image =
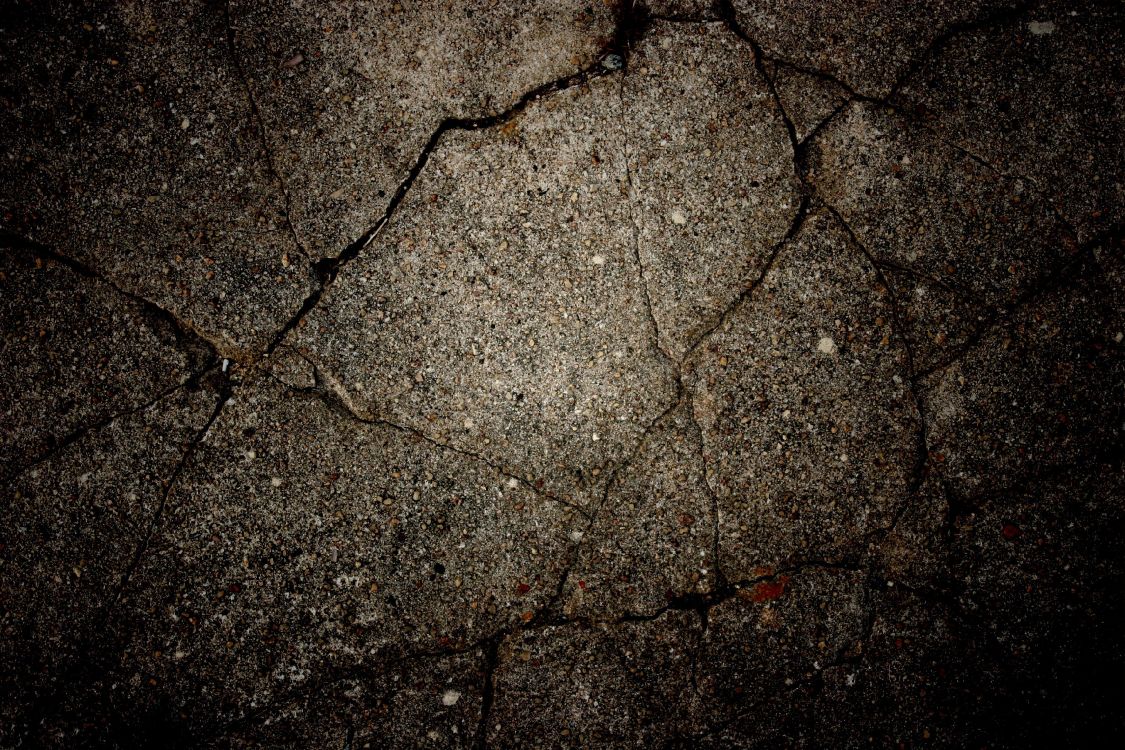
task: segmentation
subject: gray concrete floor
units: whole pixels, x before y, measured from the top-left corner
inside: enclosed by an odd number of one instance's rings
[[[1112,747],[1125,740],[1125,483],[1121,461],[1125,412],[1122,85],[1125,56],[1122,3],[1108,0],[682,0],[402,0],[395,2],[1,0],[0,5],[0,480],[0,747],[638,747]]]

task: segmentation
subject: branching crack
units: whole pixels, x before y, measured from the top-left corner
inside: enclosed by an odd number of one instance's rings
[[[901,339],[906,358],[906,379],[918,418],[918,428],[916,436],[915,460],[904,496],[891,515],[890,523],[869,532],[866,548],[871,550],[873,541],[882,541],[896,528],[902,517],[924,482],[929,458],[927,422],[923,401],[915,375],[915,361],[913,345],[910,338],[905,332],[904,317],[901,311],[894,285],[890,284],[879,264],[842,215],[832,206],[825,203],[826,208],[845,231],[851,241],[862,253],[874,272],[879,283],[886,291],[890,304],[893,327],[893,333]]]
[[[638,31],[638,24],[643,24],[643,19],[633,15],[631,7],[625,7],[613,40],[604,51],[601,59],[577,72],[545,83],[524,93],[509,107],[499,113],[472,118],[446,117],[433,132],[396,190],[383,213],[372,226],[335,256],[322,258],[313,264],[317,285],[306,298],[297,312],[281,329],[267,348],[267,354],[271,354],[319,303],[342,269],[368,247],[391,220],[446,132],[453,130],[476,131],[505,124],[523,112],[534,102],[559,92],[584,85],[600,77],[615,74],[620,66],[604,64],[607,56],[616,54],[625,60],[630,42]]]
[[[150,399],[138,405],[111,414],[97,421],[83,426],[58,439],[51,448],[18,467],[12,467],[11,472],[0,477],[0,482],[6,483],[12,481],[29,470],[50,460],[72,445],[88,435],[96,432],[121,419],[147,410],[182,389],[194,387],[206,373],[217,365],[217,360],[212,360],[183,380],[158,393]]]
[[[108,600],[103,618],[103,625],[108,621],[113,610],[123,595],[133,575],[138,568],[145,553],[159,528],[171,494],[185,467],[207,435],[231,397],[232,391],[230,383],[224,379],[219,391],[215,405],[203,426],[194,434],[182,453],[181,457],[165,481],[159,502],[143,536],[139,541],[129,564],[123,573],[113,595]]]

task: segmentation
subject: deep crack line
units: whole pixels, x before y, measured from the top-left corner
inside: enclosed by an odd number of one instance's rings
[[[485,672],[481,700],[480,717],[474,744],[476,750],[485,750],[488,746],[488,724],[495,698],[495,673],[499,664],[499,648],[505,636],[499,636],[489,641],[485,649]]]
[[[787,132],[793,154],[794,171],[799,176],[797,151],[798,143],[795,127],[778,94],[774,80],[767,72],[765,68],[766,57],[760,45],[739,26],[733,6],[730,0],[724,0],[718,4],[720,19],[729,31],[748,45],[751,49],[753,65],[756,71],[765,83],[768,91],[777,108]]]
[[[628,37],[632,31],[632,18],[627,14],[619,25],[616,39],[602,54],[597,61],[577,72],[548,82],[526,92],[510,107],[498,113],[474,118],[446,117],[432,133],[392,197],[383,213],[372,226],[335,256],[324,257],[312,264],[318,285],[306,298],[297,312],[281,329],[267,348],[266,355],[272,354],[285,339],[319,303],[342,269],[369,247],[387,224],[391,221],[446,132],[451,130],[476,131],[505,124],[523,112],[533,103],[545,97],[583,85],[595,79],[617,73],[619,68],[604,64],[607,54],[619,54],[624,59]]]

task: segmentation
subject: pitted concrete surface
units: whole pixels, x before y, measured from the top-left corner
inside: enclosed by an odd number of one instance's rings
[[[2,0],[0,105],[0,483],[0,747],[429,748],[1117,747],[1125,738],[1125,279],[1121,3],[1110,0],[876,2],[371,0],[363,2]]]

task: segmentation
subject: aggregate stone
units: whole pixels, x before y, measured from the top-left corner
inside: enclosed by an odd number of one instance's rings
[[[848,90],[836,82],[783,63],[771,61],[765,64],[765,68],[771,79],[781,105],[794,127],[794,134],[798,142],[802,142],[849,99]]]
[[[698,724],[693,662],[700,634],[699,619],[691,612],[668,612],[653,620],[585,627],[578,625],[555,626],[513,634],[501,643],[494,679],[494,702],[486,727],[488,746],[551,748],[576,747],[646,747],[662,744],[670,735],[695,731]]]
[[[465,648],[503,627],[527,621],[555,592],[570,531],[585,524],[581,517],[474,458],[436,446],[403,429],[359,421],[313,394],[295,393],[265,379],[241,387],[221,413],[171,492],[160,530],[127,590],[118,629],[122,640],[121,683],[135,683],[139,701],[155,693],[191,727],[232,717],[289,691],[313,685],[326,673],[389,657]]]
[[[228,47],[224,12],[205,0],[148,0],[136,3],[10,2],[0,40],[0,60],[8,72],[0,118],[7,154],[0,164],[0,225],[86,263],[118,285],[175,313],[233,357],[262,350],[298,308],[311,287],[311,277],[288,227],[284,196],[271,168],[245,87]]]
[[[180,330],[156,309],[117,291],[111,286],[31,248],[0,247],[0,378],[0,477],[9,477],[85,430],[148,404],[200,371],[209,355],[205,347],[190,334]]]
[[[0,739],[10,726],[54,690],[66,686],[73,678],[71,670],[88,658],[89,641],[96,639],[118,589],[162,504],[164,490],[194,437],[214,410],[218,394],[207,385],[181,388],[149,405],[92,429],[72,443],[2,484],[4,511],[0,531],[0,704]]]
[[[788,230],[799,204],[792,149],[782,119],[765,79],[755,70],[751,48],[721,24],[654,23],[634,50],[623,86],[629,176],[635,203],[636,242],[664,349],[678,361],[703,332],[714,326],[723,310],[759,278],[772,251]]]
[[[743,708],[763,702],[808,680],[843,657],[862,652],[867,616],[865,572],[845,570],[809,568],[762,579],[757,583],[740,589],[737,595],[710,609],[697,664],[699,689],[707,700],[707,711],[716,718],[737,716]]]
[[[609,620],[627,614],[652,616],[676,597],[688,594],[705,594],[715,589],[718,572],[715,567],[715,509],[705,472],[701,437],[686,400],[655,425],[629,464],[611,481],[605,501],[585,536],[567,583],[565,607],[567,615]]]
[[[327,687],[309,692],[254,720],[211,746],[235,748],[277,748],[346,747],[362,750],[432,748],[476,748],[485,676],[485,654],[479,649],[465,654],[419,659],[385,665],[362,677],[349,677]]]
[[[720,565],[730,580],[751,577],[760,566],[776,566],[799,559],[854,553],[866,534],[887,525],[905,500],[917,455],[918,414],[911,395],[902,338],[893,328],[890,300],[875,271],[836,220],[821,208],[810,214],[797,236],[783,246],[774,264],[746,303],[735,310],[691,360],[687,383],[692,390],[695,415],[701,425],[711,481],[718,498]]]
[[[740,27],[771,56],[813,71],[830,74],[846,83],[851,89],[871,97],[882,97],[890,93],[894,85],[945,30],[1017,4],[1011,0],[922,0],[910,3],[882,0],[865,3],[861,10],[846,0],[731,0],[736,20]]]
[[[631,451],[644,429],[673,401],[673,370],[656,347],[631,231],[619,77],[602,77],[534,103],[505,125],[477,132],[456,130],[446,133],[389,225],[371,246],[346,267],[289,342],[314,363],[354,411],[408,425],[441,442],[482,455],[551,492],[573,499]]]
[[[1097,0],[1065,1],[1033,3],[1028,12],[998,24],[957,35],[911,77],[895,101],[919,113],[948,138],[1003,171],[1030,179],[1078,231],[1082,241],[1122,220],[1125,197],[1125,159],[1121,123],[1125,110],[1119,93],[1125,54],[1122,4]]]
[[[377,221],[435,130],[444,118],[477,118],[495,115],[509,108],[526,92],[596,63],[614,38],[617,6],[604,0],[537,0],[516,5],[485,0],[430,0],[396,3],[374,0],[359,2],[303,3],[274,0],[267,2],[234,2],[231,11],[236,50],[259,108],[275,164],[288,189],[294,226],[301,241],[315,257],[336,256]]]
[[[954,347],[964,344],[995,309],[1012,304],[1074,256],[1078,244],[1028,180],[1010,178],[936,138],[932,133],[878,106],[855,102],[834,119],[813,140],[808,153],[809,179],[816,184],[818,195],[837,209],[870,254],[880,263],[894,288],[915,349],[917,368],[923,370],[939,362]]]
[[[1120,277],[1106,276],[1099,267],[1078,268],[1078,277],[1031,300],[980,339],[962,358],[921,380],[922,398],[929,426],[929,450],[942,464],[944,477],[960,495],[971,498],[983,490],[1007,487],[1024,478],[1070,464],[1120,441],[1125,411],[1125,372],[1121,350],[1125,322],[1120,303]]]

